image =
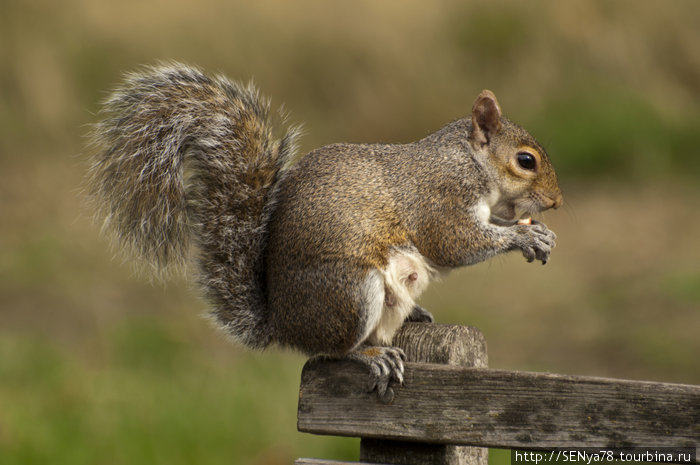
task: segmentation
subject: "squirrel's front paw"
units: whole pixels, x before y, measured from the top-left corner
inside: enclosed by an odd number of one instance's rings
[[[368,346],[364,346],[348,354],[347,358],[351,360],[357,361],[368,367],[369,371],[368,392],[377,391],[377,395],[380,401],[387,403],[391,402],[395,396],[393,390],[389,385],[392,380],[403,385],[404,362],[407,358],[401,349],[394,347]]]
[[[542,264],[546,264],[549,258],[551,251],[555,246],[555,241],[556,237],[555,233],[548,229],[546,225],[538,221],[532,220],[532,224],[519,224],[512,227],[516,228],[516,247],[521,250],[528,262],[539,260]]]

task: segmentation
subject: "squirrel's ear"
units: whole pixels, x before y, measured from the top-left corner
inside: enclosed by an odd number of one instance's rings
[[[489,90],[483,90],[476,99],[472,108],[472,131],[469,138],[472,142],[481,146],[488,144],[492,135],[498,132],[501,128],[501,110],[497,100],[495,94]]]

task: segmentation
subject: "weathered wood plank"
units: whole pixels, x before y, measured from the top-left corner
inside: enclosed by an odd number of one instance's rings
[[[483,335],[477,328],[465,326],[435,324],[405,323],[394,337],[393,344],[403,349],[409,361],[441,364],[466,367],[487,367],[486,343]],[[488,449],[447,444],[435,444],[363,438],[360,447],[360,459],[365,462],[376,463],[389,463],[401,465],[488,465]]]
[[[303,458],[299,458],[294,461],[294,465],[383,465],[381,464],[361,462],[352,462],[331,460],[325,459]]]
[[[405,441],[396,441],[381,439],[362,438],[360,458],[361,462],[376,463],[390,463],[394,465],[488,465],[488,448],[474,447],[446,444]]]
[[[394,346],[400,347],[405,353],[409,362],[421,362],[468,367],[486,367],[488,363],[486,344],[485,338],[479,329],[471,326],[452,325],[446,324],[404,323],[397,332],[392,342]]]
[[[365,391],[366,372],[356,364],[344,361],[326,362],[311,360],[305,367],[302,374],[297,428],[305,432],[407,441],[458,444],[489,447],[536,449],[563,447],[700,446],[700,386],[620,380],[425,364],[407,363],[404,386],[395,388],[395,400],[390,404],[382,404]]]

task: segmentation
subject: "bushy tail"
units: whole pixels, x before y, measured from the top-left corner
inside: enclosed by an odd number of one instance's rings
[[[97,148],[89,173],[89,189],[106,231],[130,254],[151,265],[158,274],[186,262],[191,242],[196,245],[201,287],[212,305],[214,316],[229,334],[249,347],[262,348],[270,343],[263,286],[262,262],[273,187],[283,167],[293,155],[298,129],[293,127],[278,139],[273,137],[269,105],[252,85],[242,86],[220,76],[209,78],[196,69],[178,64],[146,68],[129,76],[104,104],[104,119],[94,127],[93,140]]]

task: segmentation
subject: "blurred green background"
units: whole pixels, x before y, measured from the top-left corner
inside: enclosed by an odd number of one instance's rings
[[[202,0],[196,2],[125,0],[5,0],[0,3],[0,455],[1,464],[288,464],[297,456],[357,459],[358,440],[309,436],[296,432],[296,399],[303,356],[278,350],[252,354],[229,342],[202,317],[207,309],[183,277],[165,286],[149,284],[114,256],[84,207],[81,192],[88,127],[109,90],[119,82],[123,72],[160,59],[177,59],[245,81],[253,79],[276,107],[284,103],[295,121],[306,123],[302,151],[333,142],[408,142],[467,114],[480,89],[493,89],[508,117],[528,128],[548,149],[560,176],[567,206],[543,218],[560,237],[548,266],[529,264],[515,254],[452,273],[430,289],[421,301],[441,322],[476,325],[486,334],[492,367],[700,384],[700,184],[700,4],[696,0],[652,1],[371,1],[341,2],[264,0],[253,2]],[[495,450],[491,463],[508,463],[509,455]]]

